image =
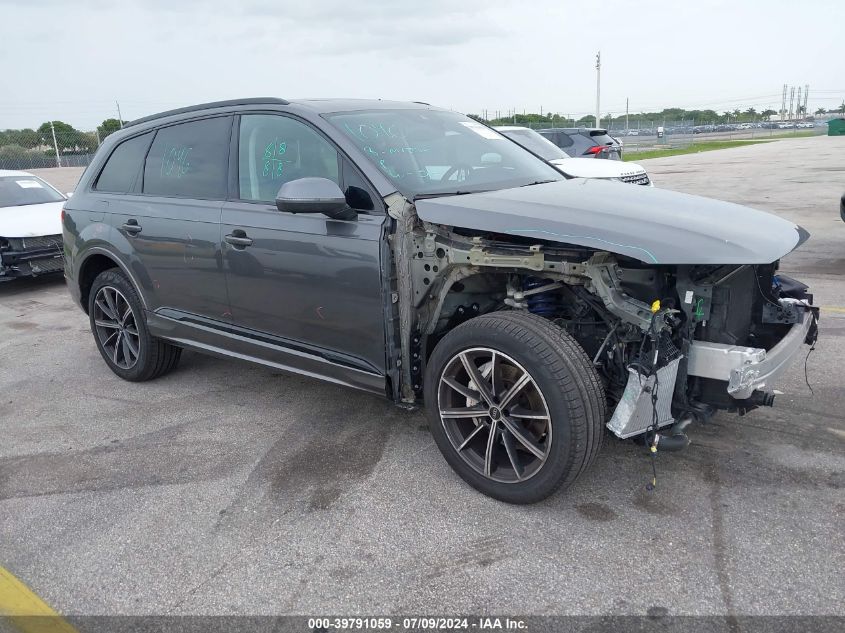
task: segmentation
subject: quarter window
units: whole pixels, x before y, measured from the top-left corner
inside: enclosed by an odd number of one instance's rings
[[[309,126],[289,117],[274,115],[246,115],[241,118],[239,138],[239,190],[241,199],[270,202],[274,201],[280,187],[286,182],[305,177],[323,177],[339,183],[338,154],[330,143]]]
[[[95,189],[99,191],[115,193],[126,193],[132,190],[140,173],[153,133],[151,132],[121,142],[112,152],[96,182]]]
[[[159,129],[149,151],[144,170],[143,193],[153,195],[207,199],[225,199],[227,194],[228,157],[231,121],[230,117],[222,117],[189,122]]]

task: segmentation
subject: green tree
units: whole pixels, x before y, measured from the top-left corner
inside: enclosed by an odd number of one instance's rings
[[[121,121],[115,118],[110,118],[103,121],[97,128],[101,140],[122,128]],[[474,118],[476,115],[468,115]]]
[[[838,110],[840,114],[845,114],[845,101],[844,99]]]
[[[761,114],[761,116],[767,118],[769,117],[777,114],[777,111],[770,109],[765,109]]]
[[[53,127],[55,131],[56,142],[60,150],[67,150],[74,151],[83,143],[82,138],[82,133],[77,130],[67,123],[60,121],[53,121]],[[53,136],[50,122],[44,122],[37,130],[43,145],[49,146],[53,146]]]
[[[26,149],[32,149],[38,147],[41,143],[41,139],[39,133],[29,128],[18,130],[9,129],[4,132],[5,139],[2,142],[3,145],[10,144],[17,145]]]
[[[823,115],[827,113],[827,111],[824,107],[820,107],[815,111],[815,115]]]

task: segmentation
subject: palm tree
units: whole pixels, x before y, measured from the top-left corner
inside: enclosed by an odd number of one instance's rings
[[[820,107],[815,111],[815,115],[823,115],[827,113],[827,111],[824,107]]]

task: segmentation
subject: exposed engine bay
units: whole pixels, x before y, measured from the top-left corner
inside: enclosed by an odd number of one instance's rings
[[[408,224],[394,235],[394,257],[408,264],[397,267],[403,363],[401,400],[414,403],[422,395],[422,360],[445,333],[467,319],[498,310],[524,310],[548,319],[573,336],[588,355],[604,383],[611,417],[606,426],[619,437],[628,438],[670,427],[663,435],[667,444],[683,436],[683,429],[692,421],[705,421],[718,409],[744,413],[757,407],[772,405],[774,382],[801,345],[814,343],[818,313],[804,284],[777,274],[778,263],[759,265],[654,265],[606,251],[466,229],[455,229],[417,221],[409,204],[409,215],[397,215]],[[408,298],[411,310],[402,311],[403,298]]]

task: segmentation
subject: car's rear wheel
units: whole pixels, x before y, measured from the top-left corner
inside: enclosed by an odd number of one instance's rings
[[[584,351],[571,336],[548,320],[528,313],[514,311],[494,313],[475,318],[455,328],[438,343],[426,367],[425,400],[434,439],[447,461],[465,481],[487,495],[512,503],[529,503],[541,500],[562,486],[568,486],[593,462],[601,444],[606,407],[603,386]]]
[[[127,277],[117,269],[110,269],[99,274],[94,281],[89,296],[89,316],[91,328],[97,346],[105,362],[114,373],[125,380],[138,382],[153,379],[176,368],[182,349],[154,337],[149,332],[144,316],[144,310],[137,292]]]

